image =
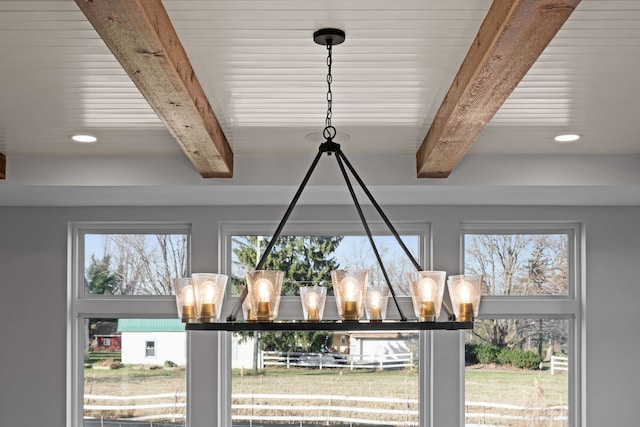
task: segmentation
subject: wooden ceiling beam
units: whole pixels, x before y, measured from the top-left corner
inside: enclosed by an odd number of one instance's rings
[[[6,157],[4,154],[0,153],[0,179],[6,179]]]
[[[231,177],[233,173],[233,153],[214,113],[196,76],[184,49],[160,0],[75,0],[79,7],[167,128],[201,175],[206,178],[218,178]]]
[[[577,6],[581,0],[494,0],[450,88],[441,105],[427,134],[416,155],[418,178],[446,178],[464,156],[484,127],[503,104]]]

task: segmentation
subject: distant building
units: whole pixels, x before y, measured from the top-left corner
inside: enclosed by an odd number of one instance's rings
[[[118,323],[115,321],[97,321],[93,333],[94,338],[91,347],[92,351],[109,352],[119,352],[121,349],[121,336],[118,330]]]
[[[408,353],[413,353],[416,351],[418,342],[418,335],[414,333],[396,332],[391,331],[387,332],[378,332],[370,333],[350,332],[349,352],[351,356],[384,356],[388,357],[395,354]]]
[[[248,337],[244,342],[240,343],[240,338],[234,335],[232,339],[232,356],[231,360],[233,369],[253,369],[254,352],[254,348],[255,339],[252,337]],[[258,359],[258,366],[262,366],[262,361]],[[257,357],[261,357],[259,353]]]
[[[122,343],[121,356],[123,364],[163,365],[167,360],[182,366],[186,365],[187,354],[185,325],[178,319],[119,319],[117,329],[121,335]]]

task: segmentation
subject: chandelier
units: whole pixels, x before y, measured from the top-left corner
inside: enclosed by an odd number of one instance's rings
[[[339,29],[325,28],[313,33],[314,42],[327,48],[327,111],[323,133],[324,141],[302,181],[254,270],[246,273],[247,284],[229,315],[221,322],[221,309],[226,290],[228,276],[211,273],[194,274],[188,278],[175,278],[174,283],[178,314],[189,330],[264,331],[324,330],[328,331],[361,330],[381,331],[388,330],[450,330],[471,329],[479,307],[482,277],[473,275],[453,275],[446,280],[446,271],[424,271],[410,252],[389,220],[335,140],[336,130],[332,125],[332,49],[345,41],[345,32]],[[300,286],[300,302],[302,306],[303,320],[277,320],[284,272],[262,269],[297,202],[323,154],[335,157],[387,286],[368,286],[369,270],[338,270],[330,272],[339,319],[324,319],[324,310],[328,288],[319,286]],[[410,319],[403,313],[356,194],[349,174],[354,178],[417,271],[408,275],[415,318]],[[387,319],[387,307],[390,297],[399,313],[399,319]],[[444,301],[445,279],[452,307]],[[437,321],[442,310],[446,313],[447,321]],[[241,311],[243,315],[242,321],[237,318]]]

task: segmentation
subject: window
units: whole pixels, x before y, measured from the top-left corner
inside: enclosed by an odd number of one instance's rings
[[[189,252],[190,226],[185,224],[164,224],[78,223],[69,226],[72,240],[72,278],[69,288],[70,311],[69,316],[68,368],[71,373],[68,383],[68,410],[70,425],[74,427],[108,425],[123,419],[151,426],[184,426],[186,406],[186,378],[187,348],[185,327],[176,317],[171,278],[184,276],[189,273]]]
[[[379,425],[417,425],[420,411],[419,382],[420,341],[417,333],[386,334],[330,333],[321,331],[313,333],[268,333],[237,335],[232,338],[231,385],[231,417],[233,425],[273,425],[285,422],[308,426],[336,423],[358,426]],[[287,234],[279,238],[264,267],[282,269],[288,272],[283,288],[283,300],[299,304],[298,287],[307,284],[331,285],[329,270],[349,267],[372,269],[370,283],[383,283],[383,278],[366,237],[355,233],[360,232],[361,224],[288,224]],[[225,238],[226,265],[232,276],[232,295],[238,294],[244,281],[244,273],[254,267],[269,240],[268,234],[274,227],[245,224],[226,224],[222,227]],[[414,267],[392,236],[385,235],[383,225],[373,230],[375,240],[394,288],[403,304],[403,310],[410,314],[411,306],[406,276]],[[422,224],[396,224],[404,242],[417,260],[426,260],[427,225]],[[329,296],[325,313],[334,309],[335,301]],[[281,307],[279,317],[292,315]],[[389,308],[389,317],[396,316],[397,310]]]
[[[145,357],[150,358],[155,358],[156,356],[156,352],[155,345],[156,345],[155,341],[146,341],[145,344]]]
[[[467,425],[485,424],[547,426],[579,426],[579,422],[580,320],[579,254],[580,244],[578,225],[510,224],[499,226],[492,224],[475,223],[463,225],[463,263],[465,273],[483,275],[483,300],[473,330],[465,333],[465,418]],[[562,365],[563,371],[554,368]]]

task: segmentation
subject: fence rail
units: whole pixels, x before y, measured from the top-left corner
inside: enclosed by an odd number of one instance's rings
[[[551,375],[555,375],[556,371],[568,371],[569,369],[569,357],[553,356],[551,358]]]
[[[291,352],[287,353],[262,351],[260,355],[262,362],[262,367],[277,366],[289,368],[296,367],[332,368],[367,369],[400,369],[414,366],[414,357],[412,353],[376,354],[370,354],[356,355],[333,353],[313,353]]]
[[[232,420],[237,421],[287,422],[358,423],[373,425],[418,426],[418,399],[382,398],[364,396],[268,394],[252,394],[232,394]],[[497,420],[526,421],[568,421],[568,405],[532,407],[495,403],[467,401],[465,405],[465,419],[485,423]],[[171,409],[172,413],[126,416],[127,420],[159,420],[164,419],[179,420],[184,418],[185,403],[174,401],[173,403],[149,404],[123,404],[108,405],[85,403],[84,409],[95,413],[91,416],[85,416],[86,419],[104,418],[117,419],[118,411],[127,411],[153,408]],[[166,393],[164,394],[129,396],[85,395],[85,401],[100,401],[133,402],[143,400],[164,399],[171,398],[184,401],[186,393]],[[100,417],[94,412],[104,412]],[[297,400],[301,404],[294,404]],[[178,407],[182,412],[177,411]]]

